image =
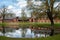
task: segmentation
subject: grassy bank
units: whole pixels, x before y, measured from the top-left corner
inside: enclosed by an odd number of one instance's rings
[[[60,34],[50,37],[44,38],[12,38],[4,37],[0,37],[0,40],[60,40]]]
[[[22,25],[23,27],[27,26],[38,27],[50,27],[52,25],[49,23],[37,23],[39,22],[28,23],[24,22],[26,23],[19,23],[20,28]],[[55,28],[60,27],[60,23],[55,23],[54,26]]]
[[[15,26],[16,25],[20,27],[30,27],[28,26],[37,27],[50,27],[50,23],[44,23],[32,22],[18,22],[16,23],[0,23],[0,26],[4,25],[5,26],[12,26],[10,25],[14,26],[13,25]],[[56,27],[60,27],[60,23],[55,23],[54,25],[55,29]]]

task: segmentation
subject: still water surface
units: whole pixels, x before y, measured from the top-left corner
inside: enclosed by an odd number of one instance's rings
[[[49,35],[50,34],[46,34],[37,32],[37,33],[33,30],[32,30],[29,28],[24,28],[26,29],[18,28],[20,29],[15,30],[17,29],[12,30],[12,32],[6,32],[5,35],[6,37],[17,38],[29,38],[42,37],[48,37]],[[4,33],[0,32],[0,36],[3,36],[3,34]],[[36,31],[37,31],[37,30],[36,29]]]

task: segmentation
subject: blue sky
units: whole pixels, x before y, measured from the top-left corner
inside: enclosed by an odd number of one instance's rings
[[[12,12],[14,12],[18,17],[21,12],[21,10],[23,7],[24,9],[27,4],[25,0],[0,0],[0,9],[3,5],[7,6],[8,9],[12,10]],[[21,16],[21,15],[20,14],[20,16]]]
[[[11,5],[17,8],[19,7],[19,3],[20,5],[20,7],[24,5],[22,4],[25,4],[24,7],[26,4],[26,1],[24,0],[0,0],[0,7],[4,6],[2,5],[9,6]]]
[[[8,10],[9,8],[10,10],[11,11],[17,15],[17,16],[21,16],[20,13],[21,13],[21,9],[26,7],[27,3],[25,0],[0,0],[0,9],[3,5],[7,6]],[[56,6],[59,4],[56,2],[55,5]],[[29,15],[28,14],[28,16],[29,16]]]
[[[7,6],[16,4],[18,1],[16,0],[0,0],[0,5],[1,3],[0,7],[4,5]]]

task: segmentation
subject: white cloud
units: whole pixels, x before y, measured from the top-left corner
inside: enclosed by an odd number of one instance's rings
[[[17,15],[15,16],[20,16],[21,10],[22,9],[17,9],[15,6],[11,5],[8,6],[9,11],[7,12],[11,12],[15,14]]]
[[[18,6],[21,8],[23,8],[27,6],[27,2],[25,1],[21,1],[21,0],[17,3],[17,7]]]
[[[11,5],[10,5],[9,4],[8,9],[11,9],[15,7]]]
[[[12,6],[11,5],[7,8],[11,9],[12,12],[16,14],[16,16],[21,16],[21,9],[26,7],[27,4],[26,1],[22,0],[16,0],[19,2],[16,4],[14,4],[15,6]],[[18,9],[15,7],[16,6],[19,7]]]
[[[13,9],[13,13],[17,14],[15,15],[17,16],[21,16],[21,9]]]
[[[56,7],[60,2],[55,2],[54,7]]]
[[[21,2],[22,1],[26,1],[24,0],[16,0]]]
[[[37,1],[35,2],[34,0],[34,4],[37,5],[41,5],[42,2],[41,1]]]
[[[22,16],[20,14],[21,13],[21,9],[26,6],[26,1],[18,0],[18,2],[17,5],[14,4],[16,6],[13,6],[13,5],[9,5],[8,8],[10,10],[10,12],[12,12],[16,14],[16,16]],[[19,8],[16,8],[19,7]],[[17,6],[17,7],[16,7]]]
[[[8,7],[9,11],[7,12],[11,12],[15,14],[17,15],[15,16],[21,16],[21,11],[23,7],[24,9],[27,5],[27,2],[23,0],[16,0],[19,2],[13,5],[9,5]],[[29,14],[26,15],[29,17]],[[26,11],[26,13],[27,13],[27,12]]]
[[[12,12],[16,14],[16,16],[21,16],[21,9],[26,7],[27,4],[25,0],[16,0],[19,2],[13,5],[9,5],[8,8],[9,10],[10,8],[10,12]],[[14,7],[14,5],[15,5],[15,6]]]

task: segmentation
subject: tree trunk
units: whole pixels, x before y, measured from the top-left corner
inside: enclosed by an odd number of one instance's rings
[[[5,31],[4,20],[4,15],[2,20],[3,26],[2,24],[3,32],[2,30],[3,34],[4,35],[5,35]]]
[[[3,32],[2,30],[4,37],[5,35],[5,26],[4,22],[5,18],[5,11],[6,11],[4,7],[2,17],[3,18],[2,21],[3,26],[2,24]]]
[[[53,17],[51,17],[51,20],[50,18],[51,22],[51,32],[50,36],[53,36],[54,34],[54,24]],[[54,0],[50,0],[50,6],[51,16],[52,16],[53,12],[53,8]]]
[[[50,36],[53,36],[54,32],[54,23],[52,15],[53,13],[53,7],[54,1],[52,0],[50,0],[50,8],[49,5],[48,0],[46,0],[46,4],[47,10],[47,15],[51,23],[51,31]]]
[[[54,33],[54,23],[52,15],[53,14],[49,11],[48,13],[47,11],[47,15],[51,23],[51,31],[50,35],[51,37]]]

